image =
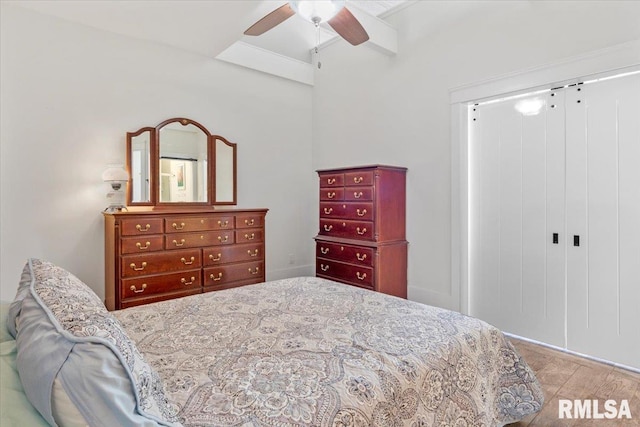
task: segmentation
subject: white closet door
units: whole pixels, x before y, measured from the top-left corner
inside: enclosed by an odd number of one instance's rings
[[[477,106],[471,114],[470,131],[469,156],[470,220],[470,313],[495,325],[505,331],[558,345],[564,345],[564,251],[562,243],[564,236],[564,94],[560,92],[536,97],[546,102],[542,110],[538,115],[524,116],[514,108],[522,99],[512,100]],[[559,233],[560,244],[552,244],[552,233]]]
[[[572,350],[640,368],[640,74],[629,76],[570,88],[567,92],[566,116],[567,168],[566,174],[567,214],[567,230],[571,238],[567,251],[567,347]],[[579,236],[579,246],[574,246],[573,235]]]

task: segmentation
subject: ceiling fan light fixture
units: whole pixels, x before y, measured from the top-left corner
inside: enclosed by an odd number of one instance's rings
[[[327,22],[345,7],[345,0],[294,0],[289,2],[292,9],[300,16],[308,21],[316,24],[320,22]]]

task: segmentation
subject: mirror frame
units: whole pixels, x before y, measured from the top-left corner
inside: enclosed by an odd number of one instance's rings
[[[226,205],[237,205],[237,144],[231,142],[219,135],[212,134],[201,124],[193,120],[185,118],[172,118],[162,122],[155,127],[144,127],[134,132],[126,132],[126,169],[129,175],[126,191],[127,206],[153,206],[164,207]],[[158,172],[160,168],[160,161],[159,132],[164,126],[177,122],[184,126],[191,124],[202,130],[207,135],[207,200],[203,202],[159,202],[159,185]],[[149,201],[139,202],[132,201],[132,160],[131,156],[132,148],[132,138],[140,135],[146,131],[150,132],[150,152]],[[233,187],[232,192],[234,200],[226,201],[216,201],[216,173],[215,169],[216,161],[216,143],[218,139],[233,149]]]

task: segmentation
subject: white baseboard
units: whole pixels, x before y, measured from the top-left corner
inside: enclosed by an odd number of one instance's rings
[[[269,281],[274,280],[278,280],[288,278],[304,276],[315,276],[315,264],[308,264],[310,265],[295,266],[291,268],[282,269],[274,270],[272,269],[267,271],[266,279]]]

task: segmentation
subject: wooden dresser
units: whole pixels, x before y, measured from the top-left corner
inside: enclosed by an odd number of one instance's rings
[[[405,231],[406,193],[406,168],[377,165],[324,170],[318,171],[320,183],[319,233],[316,237],[316,276],[322,277],[405,298],[407,294],[407,244]]]
[[[109,310],[118,309],[205,292],[262,282],[265,281],[265,221],[266,209],[184,209],[155,209],[104,213],[105,223],[105,304]]]

